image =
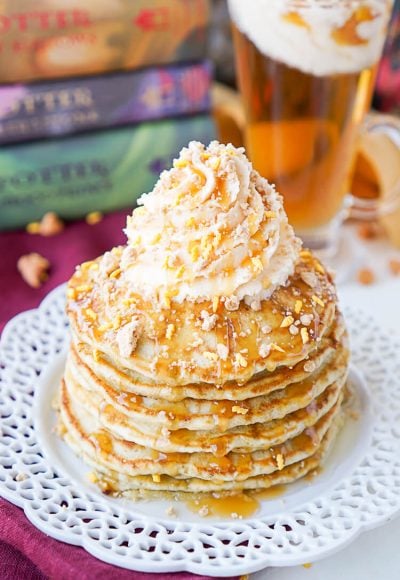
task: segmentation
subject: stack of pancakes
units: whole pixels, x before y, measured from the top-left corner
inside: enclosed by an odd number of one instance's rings
[[[309,251],[300,251],[293,275],[255,310],[243,301],[235,305],[221,297],[211,301],[174,303],[167,300],[157,306],[120,283],[122,248],[116,248],[100,259],[83,264],[69,281],[67,309],[72,331],[72,340],[61,388],[60,423],[65,440],[94,470],[101,486],[106,492],[130,497],[169,492],[219,492],[239,490],[258,490],[293,481],[316,469],[321,463],[338,431],[349,359],[344,323],[338,309],[334,286],[329,274]]]

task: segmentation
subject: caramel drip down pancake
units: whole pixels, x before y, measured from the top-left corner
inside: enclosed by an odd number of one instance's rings
[[[123,497],[236,492],[264,489],[296,480],[320,466],[339,430],[349,362],[347,334],[331,276],[309,250],[302,250],[286,217],[279,193],[254,171],[241,150],[213,143],[207,148],[192,142],[169,172],[163,172],[153,192],[142,199],[142,207],[134,211],[126,226],[127,243],[77,268],[67,287],[67,308],[72,338],[60,391],[59,406],[60,432],[74,451],[93,469],[102,490]]]
[[[96,261],[84,265],[70,281],[68,307],[73,337],[61,390],[60,417],[67,442],[97,473],[99,478],[115,494],[137,494],[142,487],[150,492],[207,492],[258,489],[292,481],[315,469],[338,428],[349,356],[343,320],[335,305],[335,294],[328,274],[309,252],[303,251],[287,286],[275,291],[273,299],[262,303],[261,310],[255,311],[242,303],[237,311],[226,310],[223,305],[185,303],[186,316],[178,308],[154,310],[138,296],[120,296],[118,286],[112,280],[100,278]],[[118,351],[117,333],[124,324],[117,307],[124,301],[145,319],[136,349],[125,361]],[[225,361],[203,353],[217,353],[216,343],[230,336],[229,359]],[[203,330],[201,311],[217,317],[213,330]],[[114,284],[106,305],[100,299],[105,283]],[[186,386],[183,381],[194,358],[200,361]],[[260,354],[260,346],[264,341],[274,345],[265,359]],[[246,354],[247,366],[235,365],[235,354]],[[295,333],[281,323],[292,316]],[[167,338],[167,331],[171,320],[175,320],[174,332]],[[302,339],[302,328],[307,329],[307,342]],[[188,336],[196,337],[184,347]]]

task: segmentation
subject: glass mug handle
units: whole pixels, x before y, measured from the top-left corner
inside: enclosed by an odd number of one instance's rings
[[[353,181],[354,190],[350,193],[348,201],[349,217],[366,220],[374,220],[386,215],[393,213],[400,208],[400,119],[390,115],[382,114],[370,114],[366,118],[361,128],[361,142],[356,169],[356,175],[360,177],[356,188],[357,179]],[[379,187],[377,191],[376,182],[377,178]]]

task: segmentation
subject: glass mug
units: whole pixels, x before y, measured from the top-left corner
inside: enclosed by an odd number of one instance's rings
[[[308,247],[333,254],[338,236],[338,228],[348,213],[349,199],[348,194],[361,127],[370,106],[378,62],[382,52],[393,2],[387,0],[228,0],[232,22],[238,78],[246,116],[245,139],[247,152],[256,169],[271,182],[275,183],[278,190],[283,196],[289,220]]]

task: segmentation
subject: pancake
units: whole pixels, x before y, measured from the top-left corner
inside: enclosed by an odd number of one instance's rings
[[[286,440],[283,445],[244,454],[233,452],[219,458],[211,453],[154,453],[150,447],[144,447],[112,436],[109,431],[104,431],[96,417],[87,412],[85,406],[71,402],[68,391],[65,387],[62,391],[62,420],[75,444],[99,471],[110,469],[129,476],[156,474],[167,475],[176,479],[196,478],[221,482],[242,481],[256,476],[269,474],[280,469],[276,458],[280,456],[285,466],[304,460],[316,452],[329,428],[340,411],[341,397],[326,414],[321,417],[311,429],[307,429],[295,437]]]
[[[335,317],[336,294],[331,278],[312,254],[304,251],[296,264],[295,271],[287,286],[278,288],[270,299],[257,312],[242,302],[236,311],[227,310],[222,300],[216,305],[211,302],[175,304],[172,310],[162,304],[156,308],[137,294],[127,294],[126,288],[118,284],[119,278],[103,279],[99,274],[99,261],[87,263],[76,272],[69,283],[70,295],[76,297],[68,301],[67,312],[71,323],[73,342],[87,344],[97,359],[105,354],[116,368],[123,367],[143,378],[157,377],[157,381],[167,385],[182,385],[203,382],[222,388],[227,382],[246,383],[257,373],[274,371],[277,367],[292,367],[312,354],[317,348],[331,326]],[[122,358],[118,346],[119,332],[137,317],[140,323],[141,333],[132,356]],[[296,304],[301,303],[302,311],[295,321],[307,331],[306,342],[301,333],[291,334],[282,323],[295,314]],[[218,343],[227,348],[230,356],[224,361],[217,353]],[[262,344],[275,345],[266,359],[261,356]],[[215,315],[217,319],[211,332],[204,323]],[[103,292],[107,293],[107,302],[102,299]],[[307,321],[308,326],[302,325],[300,318]],[[120,269],[118,260],[114,272]],[[122,252],[117,248],[116,257]],[[241,355],[237,360],[232,354]],[[171,335],[166,331],[172,329]]]
[[[293,481],[316,469],[324,459],[341,426],[349,359],[346,328],[339,309],[332,276],[310,251],[302,249],[287,220],[279,194],[252,169],[241,150],[212,143],[207,151],[199,144],[191,144],[169,172],[164,172],[152,193],[144,196],[143,205],[127,220],[127,243],[77,268],[68,285],[67,312],[71,329],[71,344],[60,389],[59,416],[60,431],[68,444],[95,472],[102,490],[123,497],[169,496],[258,490]]]
[[[342,380],[337,383],[331,385],[307,407],[298,410],[280,419],[265,423],[258,423],[236,427],[228,431],[221,433],[217,431],[192,431],[185,429],[180,429],[170,432],[168,438],[164,437],[158,433],[142,433],[130,419],[120,414],[116,417],[116,412],[110,405],[102,406],[98,398],[92,399],[81,386],[73,385],[71,397],[78,403],[85,406],[89,412],[97,416],[102,428],[120,438],[160,452],[184,452],[188,453],[206,451],[218,456],[223,456],[235,449],[242,454],[253,450],[266,448],[282,443],[287,439],[295,436],[307,428],[312,427],[338,400],[343,390]]]
[[[335,365],[327,364],[312,373],[304,380],[273,392],[269,395],[252,398],[238,402],[226,400],[218,401],[191,399],[184,399],[178,403],[163,402],[159,400],[142,397],[114,390],[109,384],[96,382],[92,374],[89,388],[86,380],[87,366],[84,371],[67,363],[64,379],[68,386],[73,383],[81,384],[90,394],[87,404],[90,404],[91,391],[90,387],[94,388],[94,396],[99,395],[97,405],[105,404],[115,411],[116,422],[122,414],[144,433],[160,433],[164,429],[173,430],[185,428],[191,430],[219,429],[221,431],[226,431],[238,426],[265,422],[280,418],[308,405],[326,389],[326,387],[346,376],[348,360],[348,351],[340,347],[335,358]]]
[[[118,496],[127,497],[132,499],[160,497],[164,499],[176,499],[176,492],[193,493],[210,493],[226,491],[261,490],[283,484],[291,483],[315,470],[322,464],[332,445],[343,422],[343,418],[340,413],[326,433],[315,453],[303,460],[286,466],[269,474],[251,477],[243,481],[230,480],[224,481],[217,479],[208,480],[196,478],[185,478],[179,479],[165,475],[161,475],[157,478],[150,475],[142,476],[131,476],[104,467],[94,460],[81,449],[78,441],[74,439],[73,433],[67,430],[64,436],[69,445],[79,454],[86,463],[94,468],[98,476],[98,482],[104,492]]]
[[[310,373],[304,370],[304,360],[291,367],[280,367],[273,373],[265,370],[255,374],[246,384],[239,384],[233,381],[227,381],[222,388],[212,383],[203,382],[187,384],[183,390],[180,385],[169,385],[157,382],[151,377],[141,377],[132,371],[123,367],[117,367],[115,363],[104,354],[96,353],[96,361],[93,357],[93,349],[80,341],[77,346],[72,342],[70,356],[76,365],[82,363],[93,370],[94,375],[100,380],[113,385],[117,390],[142,396],[169,401],[180,401],[185,397],[196,399],[218,400],[227,399],[238,401],[248,398],[267,394],[277,389],[283,388],[289,384],[297,382],[307,377]],[[345,333],[345,329],[342,317],[338,314],[329,332],[320,342],[319,348],[310,353],[307,360],[317,368],[334,355],[338,343]]]

